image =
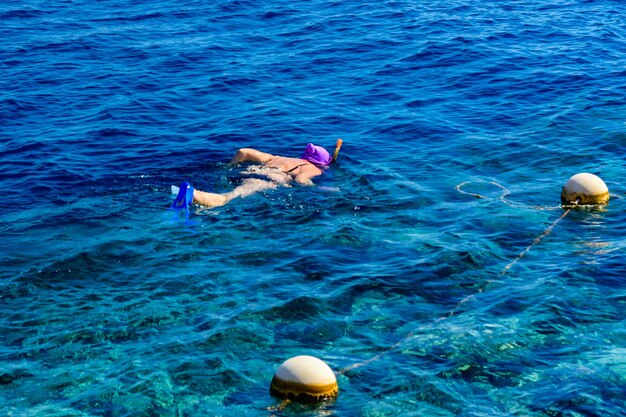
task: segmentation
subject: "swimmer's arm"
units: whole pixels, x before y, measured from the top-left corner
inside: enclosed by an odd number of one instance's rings
[[[230,164],[236,164],[242,162],[256,162],[267,163],[273,156],[273,155],[250,148],[240,148],[237,152],[233,158],[231,159]]]
[[[295,176],[295,181],[300,184],[310,186],[314,185],[313,181],[311,179],[321,174],[321,170],[320,172],[312,172],[308,170],[305,170],[305,171]]]

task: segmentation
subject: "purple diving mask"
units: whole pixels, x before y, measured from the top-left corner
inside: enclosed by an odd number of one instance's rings
[[[306,147],[304,152],[301,158],[310,162],[318,166],[326,166],[330,165],[332,159],[330,154],[323,147],[314,145],[310,142]]]

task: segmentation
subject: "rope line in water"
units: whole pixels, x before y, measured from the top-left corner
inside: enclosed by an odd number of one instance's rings
[[[541,242],[543,238],[547,237],[559,222],[567,216],[571,212],[572,208],[578,206],[578,200],[574,204],[561,214],[561,216],[554,221],[522,251],[517,256],[502,269],[498,275],[500,277],[504,275],[528,253],[533,248]],[[350,371],[376,361],[385,355],[395,350],[414,335],[412,330],[402,339],[382,352],[366,360],[350,365],[339,370],[337,375],[342,375]],[[478,291],[465,297],[452,308],[449,313],[435,320],[434,325],[455,315],[463,304],[475,298],[477,294],[484,292],[488,286],[497,280],[491,279],[484,282],[478,290]],[[473,182],[479,182],[491,184],[498,187],[503,190],[503,194],[498,199],[511,207],[513,205],[505,199],[511,193],[508,189],[494,181],[481,181],[466,181],[461,183],[454,188],[463,195],[470,195],[476,198],[486,198],[480,194],[467,192],[462,189],[463,186]],[[540,209],[547,209],[544,207],[533,207]]]
[[[269,411],[276,411],[281,412],[285,410],[288,405],[292,402],[290,399],[284,399],[280,404],[273,406],[272,406],[265,408]],[[270,416],[274,416],[272,413]]]
[[[535,238],[532,243],[519,253],[517,257],[502,269],[498,276],[503,276],[531,250],[535,246],[544,238],[549,235],[557,224],[571,212],[572,208],[568,208],[564,213],[543,231],[543,233]],[[463,304],[472,299],[478,294],[484,292],[487,287],[497,280],[486,280],[483,284],[478,290],[478,291],[465,297],[446,315],[441,317],[434,322],[437,323],[454,315]]]
[[[466,192],[462,188],[468,184],[477,182],[489,184],[493,185],[503,190],[503,194],[498,198],[506,204],[510,203],[504,198],[510,194],[510,191],[505,187],[494,181],[476,180],[472,181],[465,181],[457,185],[455,188],[458,192],[465,195],[469,195],[480,199],[484,199],[485,197],[477,193]]]
[[[352,370],[363,366],[376,361],[383,357],[386,354],[396,349],[408,339],[413,336],[414,332],[409,332],[405,337],[394,344],[382,352],[364,361],[353,364],[348,366],[341,369],[337,372],[338,375],[342,375]]]
[[[481,194],[469,192],[464,190],[463,191],[463,187],[469,184],[476,183],[480,183],[492,185],[497,187],[501,189],[502,193],[498,199],[499,200],[510,207],[517,208],[523,207],[524,208],[530,208],[538,210],[550,210],[559,208],[562,206],[537,206],[525,204],[526,203],[512,202],[506,198],[511,194],[511,191],[497,182],[493,180],[469,180],[458,184],[455,188],[458,192],[464,195],[468,195],[474,197],[478,199],[489,199]]]
[[[503,268],[499,275],[504,275],[509,269],[519,261],[535,246],[545,237],[549,235],[557,224],[571,212],[572,208],[569,208],[549,226],[545,229],[543,233],[534,239],[532,243],[518,255],[519,256]]]

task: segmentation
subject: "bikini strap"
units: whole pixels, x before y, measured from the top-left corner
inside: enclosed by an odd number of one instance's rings
[[[308,165],[308,163],[305,163],[298,165],[287,171],[286,172],[286,173],[290,173],[296,170],[296,169],[301,167],[304,166]]]

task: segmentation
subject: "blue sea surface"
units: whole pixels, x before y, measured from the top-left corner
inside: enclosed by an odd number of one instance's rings
[[[626,3],[617,0],[355,1],[256,1],[4,0],[0,5],[0,183],[3,194],[0,222],[0,416],[533,416],[626,416],[626,189]],[[294,185],[265,191],[218,208],[192,207],[189,217],[172,213],[170,187],[186,180],[202,191],[227,192],[242,183],[241,167],[227,164],[239,147],[253,147],[270,153],[298,157],[309,141],[333,150],[338,137],[345,141],[337,162],[310,187]],[[268,392],[273,373],[286,358],[310,354],[323,360],[338,374],[339,398],[316,405],[282,404]],[[605,180],[613,197],[605,209],[564,211],[560,204],[561,188],[573,174],[591,172]]]

